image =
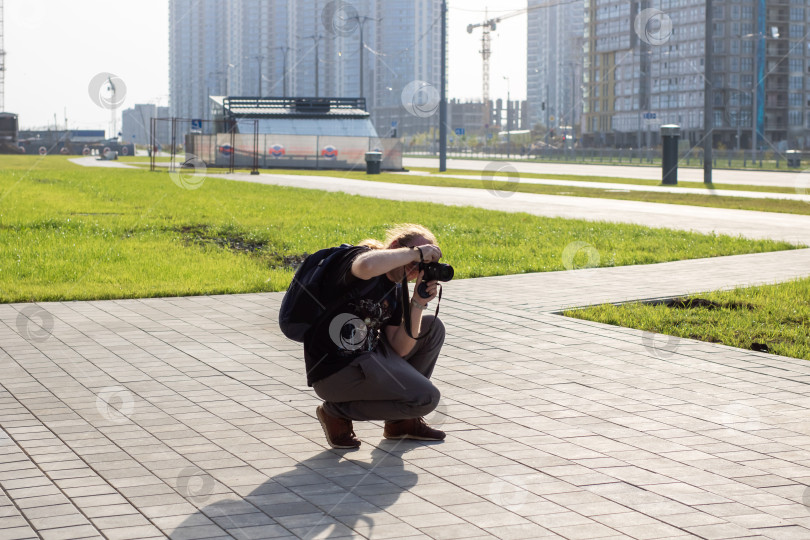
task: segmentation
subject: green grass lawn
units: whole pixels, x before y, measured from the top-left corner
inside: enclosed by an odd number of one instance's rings
[[[398,222],[422,222],[437,234],[448,262],[454,265],[458,278],[566,269],[563,253],[572,241],[589,244],[600,253],[600,266],[641,264],[794,248],[785,242],[759,241],[633,226],[547,218],[426,203],[401,202],[208,178],[193,190],[180,188],[168,173],[126,169],[85,168],[69,163],[65,157],[1,156],[0,166],[0,302],[147,297],[284,290],[289,283],[294,265],[307,253],[344,242],[355,243],[367,237],[382,238],[385,227]],[[590,253],[586,251],[567,265],[582,266]]]
[[[570,310],[563,313],[567,316],[675,336],[717,343],[745,349],[756,349],[780,355],[810,360],[810,278],[780,284],[695,295],[673,305],[635,303],[619,305],[605,305],[579,310]],[[677,352],[678,342],[669,341],[667,348],[668,353]]]
[[[618,191],[614,188],[590,187],[581,187],[533,184],[518,181],[520,177],[530,177],[521,173],[519,178],[513,178],[506,183],[489,179],[464,179],[449,177],[427,176],[413,176],[391,173],[384,173],[377,175],[369,175],[360,171],[273,170],[267,171],[262,169],[263,173],[280,174],[329,176],[381,182],[420,185],[485,189],[498,192],[500,196],[508,197],[510,192],[573,196],[707,207],[810,215],[810,202],[796,200],[756,199],[708,194],[673,193],[650,191]],[[565,178],[583,180],[581,176],[557,175]],[[642,184],[643,179],[625,183]],[[788,192],[796,193],[796,189],[782,188]],[[466,171],[467,176],[476,176],[475,172]],[[500,173],[497,177],[507,177],[506,173]],[[654,181],[646,181],[653,185],[659,185]],[[549,174],[536,177],[548,178]],[[771,191],[779,188],[766,188]],[[727,186],[718,186],[720,190]],[[596,182],[606,181],[602,178]]]

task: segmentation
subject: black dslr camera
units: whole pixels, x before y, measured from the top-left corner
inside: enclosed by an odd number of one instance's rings
[[[433,281],[439,281],[446,282],[452,280],[454,274],[454,270],[452,266],[448,264],[436,262],[428,263],[419,263],[419,270],[424,272],[422,282],[417,290],[418,294],[423,298],[429,297],[427,290],[426,282]]]

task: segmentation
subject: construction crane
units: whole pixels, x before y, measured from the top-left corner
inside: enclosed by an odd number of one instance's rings
[[[482,36],[482,47],[480,51],[483,59],[483,109],[484,113],[483,118],[485,126],[490,125],[490,112],[489,99],[490,93],[489,89],[490,73],[491,39],[490,31],[495,31],[501,18],[496,18],[488,19],[486,9],[484,23],[469,24],[467,27],[467,33],[472,34],[474,29],[480,27],[483,29]]]
[[[546,2],[514,11],[498,17],[489,18],[486,9],[483,23],[468,24],[467,31],[471,35],[474,29],[479,28],[483,28],[482,37],[482,47],[480,51],[483,61],[483,91],[484,123],[487,127],[490,123],[490,113],[491,109],[489,105],[490,97],[490,86],[489,88],[490,74],[491,40],[491,33],[497,29],[497,24],[504,20],[527,13],[535,9],[557,5],[563,3],[567,3],[563,0],[550,0]]]

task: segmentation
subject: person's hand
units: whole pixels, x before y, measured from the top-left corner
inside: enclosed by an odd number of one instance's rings
[[[427,298],[422,297],[418,292],[419,287],[422,282],[424,271],[420,271],[417,276],[412,300],[423,306],[427,305],[431,301],[438,295],[438,281],[434,280],[425,283],[428,296]]]
[[[442,257],[442,253],[440,248],[436,245],[432,244],[425,244],[420,246],[415,246],[418,248],[417,251],[421,250],[421,253],[423,258],[423,262],[427,263],[436,262]]]

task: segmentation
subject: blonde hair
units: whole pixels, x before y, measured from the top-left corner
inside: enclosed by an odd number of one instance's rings
[[[422,237],[432,244],[437,244],[437,240],[431,231],[422,225],[409,223],[396,225],[386,230],[386,237],[384,242],[374,239],[365,239],[357,245],[370,247],[372,249],[383,249],[390,248],[395,242],[401,246],[405,243],[414,240],[415,238]]]

